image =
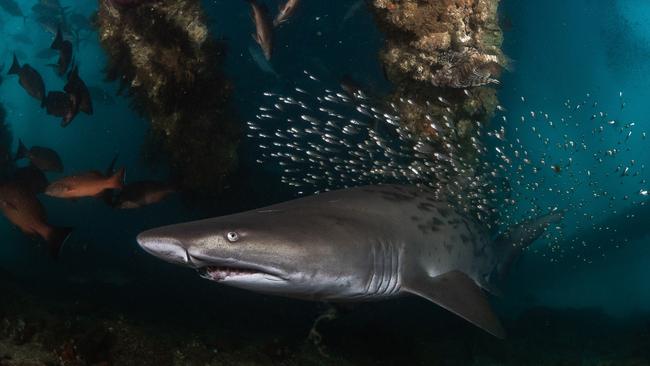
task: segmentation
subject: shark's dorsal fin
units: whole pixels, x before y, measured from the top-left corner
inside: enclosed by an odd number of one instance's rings
[[[434,277],[422,276],[408,279],[402,288],[407,292],[423,297],[476,325],[487,332],[501,339],[505,338],[505,332],[500,321],[494,313],[481,288],[468,276],[460,271],[453,271]]]

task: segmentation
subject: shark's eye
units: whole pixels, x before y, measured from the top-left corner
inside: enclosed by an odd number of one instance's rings
[[[228,241],[233,242],[235,242],[239,240],[239,236],[238,233],[234,232],[229,232],[228,231],[227,236]]]

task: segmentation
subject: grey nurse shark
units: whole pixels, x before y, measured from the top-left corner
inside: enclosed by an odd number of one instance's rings
[[[383,185],[360,187],[324,193],[238,214],[158,228],[140,234],[137,240],[144,250],[166,261],[196,269],[204,278],[228,285],[263,293],[320,301],[361,301],[385,299],[411,294],[423,297],[465,319],[497,337],[505,337],[504,329],[488,303],[484,290],[494,292],[495,282],[503,275],[510,263],[552,223],[561,219],[561,212],[555,212],[513,228],[496,240],[492,240],[486,228],[456,211],[447,203],[438,199],[432,190],[412,186]]]

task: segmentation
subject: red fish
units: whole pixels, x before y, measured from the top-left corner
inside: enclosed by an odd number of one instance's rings
[[[31,192],[21,184],[16,182],[10,182],[0,185],[0,209],[8,220],[15,225],[24,233],[27,235],[41,238],[47,242],[49,246],[50,254],[54,257],[58,257],[62,247],[73,229],[65,228],[55,227],[48,224],[45,209],[33,192]]]

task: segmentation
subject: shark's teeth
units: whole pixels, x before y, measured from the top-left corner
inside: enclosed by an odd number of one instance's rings
[[[223,267],[207,266],[209,267],[204,267],[199,270],[200,275],[205,278],[215,281],[220,281],[230,277],[246,275],[250,275],[259,273],[259,272],[247,269],[235,268]]]

